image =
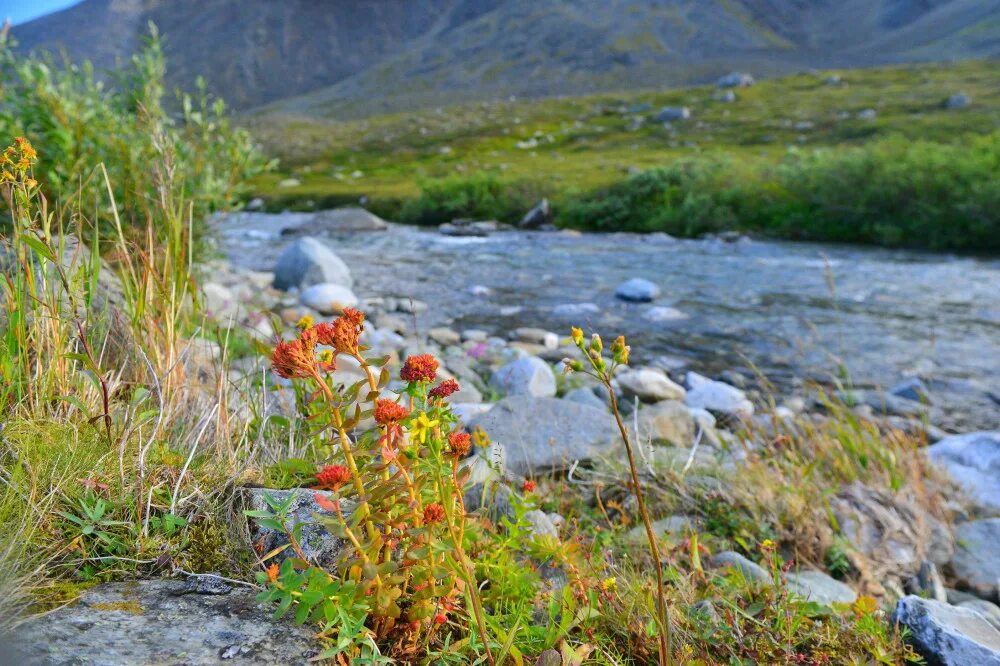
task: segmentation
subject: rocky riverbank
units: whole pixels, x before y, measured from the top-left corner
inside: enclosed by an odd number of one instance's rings
[[[837,541],[845,546],[853,573],[848,585],[813,564],[788,573],[789,588],[819,604],[854,603],[859,592],[898,602],[895,619],[910,628],[919,651],[943,664],[1000,662],[999,558],[995,557],[1000,525],[1000,431],[952,435],[932,423],[931,389],[915,378],[887,392],[848,390],[830,395],[807,387],[776,396],[738,372],[705,368],[659,356],[619,374],[613,387],[645,466],[679,478],[682,484],[725,484],[754,453],[848,413],[888,439],[901,430],[933,444],[912,454],[927,457],[952,476],[956,489],[935,478],[926,483],[947,488],[945,507],[929,507],[921,497],[856,483],[843,487],[826,501]],[[448,398],[466,430],[483,429],[494,444],[487,450],[474,449],[463,464],[471,469],[467,509],[482,509],[497,520],[513,511],[505,493],[539,477],[573,478],[579,469],[604,469],[621,479],[623,450],[604,388],[586,377],[562,373],[562,360],[577,354],[565,332],[540,326],[518,326],[503,330],[448,325],[440,303],[419,300],[396,289],[376,294],[367,280],[358,296],[357,264],[311,225],[334,225],[339,233],[381,233],[387,225],[362,211],[303,219],[284,233],[287,238],[268,271],[252,270],[241,260],[221,260],[205,265],[202,288],[208,330],[220,328],[247,345],[201,338],[191,340],[184,360],[188,373],[213,387],[226,385],[228,410],[242,418],[277,417],[293,423],[298,416],[295,394],[287,381],[270,374],[266,358],[250,352],[255,340],[268,346],[304,319],[330,321],[346,307],[359,307],[368,315],[361,341],[395,368],[410,355],[429,352],[442,361],[439,377],[458,379],[462,389]],[[264,611],[238,583],[192,577],[186,582],[153,581],[99,586],[77,604],[30,623],[17,640],[45,665],[86,658],[96,663],[304,663],[314,654],[298,630],[261,620]],[[311,515],[326,513],[310,492],[248,484],[239,493],[240,508],[263,509],[267,498],[291,500],[296,521],[312,523]],[[322,563],[335,563],[344,544],[321,527],[312,524],[302,536],[308,556]],[[772,585],[772,574],[737,552],[716,552],[708,565],[719,570],[735,569],[762,585]],[[629,304],[657,302],[661,287],[637,276],[616,285],[615,299]],[[657,529],[664,539],[707,528],[704,516],[693,510],[658,520]],[[525,517],[536,534],[568,539],[566,520],[557,512],[535,510]],[[281,547],[284,536],[250,521],[248,541],[262,553]],[[332,382],[346,387],[364,378],[362,371],[342,357]],[[446,271],[434,278],[451,289],[471,293],[493,286],[457,284]],[[98,655],[85,646],[103,645],[112,626],[120,630],[110,652]],[[163,645],[191,640],[198,644],[183,660]],[[571,316],[586,319],[601,313],[578,304]],[[141,641],[119,640],[135,633],[146,637]]]

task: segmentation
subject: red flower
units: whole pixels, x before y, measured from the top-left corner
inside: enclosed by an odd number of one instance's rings
[[[353,308],[345,308],[343,314],[331,323],[322,323],[315,327],[318,343],[332,346],[339,353],[354,355],[358,353],[359,337],[363,330],[364,314]]]
[[[267,578],[270,583],[276,582],[279,576],[280,569],[278,563],[274,562],[266,568],[266,572]]]
[[[471,449],[471,437],[469,433],[456,431],[448,434],[448,441],[451,453],[457,457],[462,458],[468,455]]]
[[[330,512],[335,512],[339,507],[339,500],[335,501],[332,501],[319,492],[314,493],[314,499],[319,507],[324,510]]]
[[[279,340],[272,355],[272,367],[279,376],[290,379],[314,376],[316,372],[316,365],[315,348],[317,341],[314,329],[310,329],[302,332],[299,339],[288,342]]]
[[[344,465],[332,465],[325,467],[316,474],[317,481],[323,486],[335,490],[351,480],[351,476],[349,471]]]
[[[378,399],[374,411],[374,417],[376,422],[381,425],[387,425],[392,423],[396,423],[409,416],[409,410],[404,406],[389,399]]]
[[[460,384],[454,379],[447,379],[440,384],[440,385],[429,392],[429,397],[434,398],[446,398],[460,390]]]
[[[439,625],[444,625],[447,621],[447,616],[443,613],[437,613],[434,618],[434,622]]]
[[[522,485],[522,491],[525,493],[529,493],[533,492],[536,488],[536,483],[532,480],[525,480]]]
[[[400,377],[405,381],[410,382],[432,382],[436,377],[436,372],[439,366],[438,362],[431,354],[423,354],[408,357],[400,373]]]
[[[424,522],[427,524],[431,524],[441,521],[445,516],[444,508],[439,504],[433,503],[426,506],[423,513]]]

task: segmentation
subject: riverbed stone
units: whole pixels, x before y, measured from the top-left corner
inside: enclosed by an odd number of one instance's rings
[[[641,278],[632,278],[618,285],[615,292],[615,296],[620,299],[630,302],[650,302],[659,296],[661,292],[659,287],[651,281]]]
[[[490,386],[504,395],[508,396],[519,395],[529,395],[539,397],[553,397],[556,393],[556,385],[555,376],[551,367],[542,359],[532,356],[528,356],[507,364],[495,371],[490,380]]]
[[[961,523],[955,527],[956,549],[948,568],[956,578],[981,598],[996,599],[1000,593],[998,589],[1000,582],[1000,517]]]
[[[517,341],[539,345],[547,349],[557,349],[559,346],[559,337],[556,333],[539,328],[521,327],[514,330],[511,334],[511,338]]]
[[[851,604],[857,599],[857,593],[849,586],[818,570],[801,570],[803,571],[788,573],[787,580],[789,588],[806,599],[825,605],[834,603]]]
[[[428,330],[428,337],[435,342],[445,347],[459,345],[461,342],[461,337],[459,333],[448,327],[436,327]]]
[[[308,626],[295,626],[290,618],[273,621],[274,606],[256,602],[257,590],[245,587],[208,588],[193,586],[182,580],[147,580],[140,581],[104,583],[84,591],[77,602],[30,621],[16,630],[16,649],[21,655],[6,663],[57,666],[86,663],[95,666],[147,666],[151,664],[203,666],[219,664],[252,665],[284,664],[306,666],[322,649]]]
[[[980,507],[989,511],[1000,511],[1000,431],[981,431],[946,437],[926,449],[927,454],[932,461],[943,467],[969,497]]]
[[[1000,666],[1000,633],[981,615],[971,609],[951,606],[947,604],[910,595],[898,600],[892,619],[910,630],[912,643],[917,650],[931,665],[952,666]]]
[[[609,405],[603,402],[594,392],[591,387],[580,387],[567,392],[563,398],[565,400],[570,401],[600,409],[607,410]]]
[[[330,247],[318,239],[310,236],[306,236],[297,239],[286,248],[279,257],[274,268],[274,288],[286,291],[294,287],[302,288],[321,283],[330,283],[349,288],[353,287],[353,280],[349,268]]]
[[[369,231],[384,231],[389,227],[386,221],[361,207],[347,207],[319,211],[302,227],[311,231],[321,231],[331,233],[339,233]]]
[[[356,307],[359,300],[349,288],[334,283],[320,283],[311,285],[303,290],[300,296],[302,304],[319,312],[324,315],[340,314],[346,307]]]
[[[525,214],[519,223],[520,227],[526,229],[537,229],[543,227],[552,223],[553,217],[550,205],[548,200],[544,198]]]
[[[638,441],[645,441],[649,439],[655,442],[668,443],[683,447],[690,446],[694,439],[694,420],[688,407],[682,402],[678,400],[666,400],[640,408],[637,418],[638,422]]]
[[[618,373],[616,377],[619,385],[626,397],[636,397],[645,402],[655,402],[665,400],[683,400],[686,394],[686,390],[668,378],[665,373],[658,369],[652,368],[637,368]]]
[[[611,416],[607,411],[569,401],[521,394],[506,398],[496,403],[489,412],[472,418],[469,424],[470,431],[480,426],[501,449],[504,468],[511,473],[521,476],[568,468],[576,459],[585,462],[602,457],[619,456],[622,450],[617,429]]]
[[[688,372],[686,376],[688,390],[684,399],[689,406],[705,409],[713,413],[744,418],[752,416],[754,412],[754,407],[743,391],[723,382],[712,380],[694,372]]]

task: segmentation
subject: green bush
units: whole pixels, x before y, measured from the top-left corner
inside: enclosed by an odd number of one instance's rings
[[[178,111],[172,115],[163,104],[165,63],[154,26],[145,47],[108,81],[101,80],[89,62],[56,64],[51,57],[15,54],[12,41],[5,35],[0,36],[0,135],[5,146],[14,136],[25,136],[40,150],[43,159],[35,169],[36,178],[45,185],[47,197],[59,206],[79,197],[83,214],[93,216],[95,206],[104,225],[112,223],[106,188],[111,188],[125,232],[144,228],[154,210],[184,199],[190,207],[180,213],[190,221],[196,238],[203,232],[203,221],[209,212],[233,206],[246,192],[244,182],[269,166],[244,130],[230,127],[222,100],[209,100],[199,79],[196,95],[178,95]],[[99,165],[108,171],[107,183]]]
[[[539,196],[533,187],[523,183],[509,183],[490,173],[481,173],[471,176],[450,176],[445,178],[428,180],[421,183],[420,197],[406,202],[400,210],[400,221],[415,224],[428,225],[446,223],[458,218],[491,219],[507,222],[515,222],[535,204]]]

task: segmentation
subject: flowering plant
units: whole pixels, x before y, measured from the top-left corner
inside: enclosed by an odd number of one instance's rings
[[[369,616],[368,628],[379,641],[390,639],[415,653],[452,620],[455,613],[468,613],[488,660],[493,663],[472,560],[465,549],[475,541],[475,531],[467,521],[462,492],[468,474],[459,464],[471,451],[471,436],[454,428],[456,420],[444,400],[460,388],[454,379],[437,382],[438,360],[427,354],[408,357],[399,374],[406,386],[399,396],[389,397],[387,358],[367,358],[360,338],[364,323],[364,313],[348,307],[336,321],[316,325],[304,320],[297,339],[278,342],[272,356],[272,368],[280,376],[306,385],[305,402],[310,418],[329,441],[327,464],[316,473],[315,488],[331,492],[315,494],[316,503],[329,514],[315,516],[329,531],[349,545],[335,572],[309,573],[317,568],[291,540],[294,556],[260,574],[261,582],[270,586],[263,598],[281,601],[286,610],[295,604],[297,618],[319,621],[329,637],[343,638],[343,625],[334,607],[342,602],[346,589],[354,595],[351,604],[362,604]],[[337,384],[337,361],[349,357],[360,368],[364,378],[350,385]]]

